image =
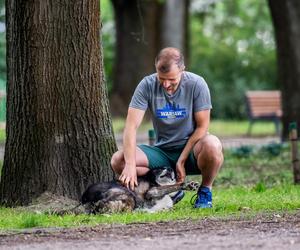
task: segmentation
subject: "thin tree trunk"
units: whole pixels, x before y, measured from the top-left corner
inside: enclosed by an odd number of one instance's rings
[[[277,48],[278,72],[279,81],[281,85],[282,95],[283,115],[282,119],[283,125],[283,138],[288,138],[288,127],[290,122],[297,122],[300,126],[300,51],[300,1],[292,0],[280,1],[272,0],[268,0],[274,25]],[[298,128],[298,135],[299,133],[299,126]]]
[[[30,1],[24,0],[6,0],[7,24],[7,59],[8,73],[7,96],[7,139],[5,147],[5,155],[0,188],[0,201],[8,205],[27,204],[35,197],[46,191],[72,198],[79,198],[87,185],[93,182],[111,179],[113,175],[110,166],[110,158],[116,147],[111,125],[111,120],[108,108],[106,89],[103,78],[103,74],[101,49],[99,29],[99,0],[75,0],[71,1],[51,0]]]
[[[182,1],[174,0],[165,0],[163,7],[163,11],[161,17],[161,47],[175,47],[181,50],[185,56],[187,51],[188,23],[188,14],[189,0],[180,0]]]

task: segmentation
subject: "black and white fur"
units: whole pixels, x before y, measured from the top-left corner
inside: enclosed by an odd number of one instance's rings
[[[176,184],[175,172],[170,168],[159,168],[150,171],[146,176],[138,178],[138,185],[133,191],[123,186],[119,181],[115,181],[93,184],[88,187],[81,197],[81,203],[84,204],[88,213],[111,213],[137,210],[149,212],[154,212],[173,207],[173,201],[171,197],[173,193],[182,189],[182,185]]]

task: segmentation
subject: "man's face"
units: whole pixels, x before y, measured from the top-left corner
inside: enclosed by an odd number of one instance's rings
[[[169,72],[165,73],[163,73],[158,70],[157,71],[157,77],[162,87],[166,90],[168,94],[174,94],[178,87],[180,82],[183,69],[181,69],[175,64],[174,63],[171,67]]]

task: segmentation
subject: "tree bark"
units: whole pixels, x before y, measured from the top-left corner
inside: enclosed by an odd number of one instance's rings
[[[158,34],[161,4],[157,1],[139,0],[112,0],[115,15],[116,31],[116,51],[112,93],[111,98],[111,109],[113,114],[122,116],[126,115],[129,103],[132,95],[137,85],[142,79],[146,75],[153,73],[154,69],[154,61],[156,54],[160,47]]]
[[[300,126],[300,50],[300,1],[294,0],[279,1],[273,0],[268,0],[269,5],[271,12],[275,33],[277,48],[278,74],[279,81],[281,84],[282,97],[283,115],[282,119],[283,125],[282,135],[284,139],[288,138],[288,127],[290,122],[297,122]],[[298,127],[298,135],[299,133],[299,125]]]
[[[75,0],[71,1],[63,0],[42,0],[38,1],[18,0],[6,0],[8,81],[7,88],[7,138],[5,148],[5,154],[0,186],[0,202],[9,206],[29,204],[35,197],[46,191],[71,198],[78,199],[86,187],[93,182],[109,180],[114,176],[110,166],[110,157],[116,149],[116,145],[111,125],[106,88],[103,77],[102,56],[101,52],[99,14],[100,7],[98,0]]]
[[[183,0],[179,1],[175,0],[165,0],[163,7],[163,15],[161,15],[161,32],[160,30],[161,38],[161,47],[175,47],[181,50],[187,59],[188,46],[187,43],[189,34],[188,33],[188,16],[189,0]]]

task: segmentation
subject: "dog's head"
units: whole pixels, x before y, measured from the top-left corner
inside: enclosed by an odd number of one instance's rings
[[[160,186],[171,185],[175,184],[176,182],[175,173],[172,168],[168,167],[162,167],[160,168],[152,169],[151,172],[153,179],[155,183],[156,184]]]

